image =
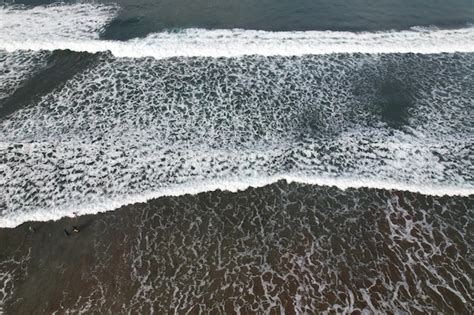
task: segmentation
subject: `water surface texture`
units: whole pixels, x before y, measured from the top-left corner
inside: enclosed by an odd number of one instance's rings
[[[52,1],[3,1],[0,12],[0,313],[56,312],[111,313],[187,312],[311,314],[321,312],[352,313],[472,313],[472,300],[474,156],[473,112],[474,87],[474,8],[471,1],[229,1],[121,1]],[[81,233],[67,236],[73,213],[80,215]]]
[[[472,284],[473,224],[472,197],[436,197],[404,192],[369,189],[349,189],[345,191],[334,188],[278,182],[269,186],[236,193],[218,191],[177,197],[165,197],[102,214],[80,218],[81,233],[67,238],[62,235],[62,227],[71,223],[69,218],[58,222],[34,223],[36,232],[32,233],[23,226],[12,231],[0,231],[0,239],[8,248],[1,255],[12,255],[0,263],[0,274],[4,282],[0,289],[0,301],[4,301],[7,313],[53,312],[112,313],[137,313],[302,314],[331,313],[361,314],[388,313],[432,313],[469,314],[473,311]],[[6,291],[14,295],[1,295]],[[42,294],[33,294],[38,289]]]

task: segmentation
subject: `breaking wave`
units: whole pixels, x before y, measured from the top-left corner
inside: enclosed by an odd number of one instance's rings
[[[268,184],[281,179],[312,184],[409,190],[430,194],[468,195],[474,193],[473,174],[469,172],[473,147],[470,118],[474,32],[474,27],[448,30],[421,28],[395,32],[358,33],[325,31],[273,32],[250,30],[214,30],[192,29],[163,32],[125,41],[101,40],[100,35],[117,14],[117,6],[80,3],[36,7],[4,6],[0,8],[0,137],[0,226],[15,226],[26,220],[55,219],[75,211],[88,213],[112,209],[127,203],[144,201],[150,198],[218,189],[237,190]]]
[[[301,177],[294,175],[278,175],[270,177],[264,177],[218,180],[204,181],[179,185],[172,187],[162,188],[152,192],[128,196],[118,196],[114,198],[106,199],[97,199],[93,202],[86,203],[79,205],[76,204],[72,206],[63,204],[60,206],[48,208],[38,208],[31,212],[18,212],[8,213],[0,219],[1,227],[13,228],[27,221],[34,221],[57,220],[66,216],[70,216],[74,212],[82,214],[94,214],[101,212],[115,210],[123,206],[133,204],[146,202],[152,199],[167,196],[180,196],[190,194],[194,195],[205,192],[220,190],[232,192],[243,191],[251,187],[261,187],[275,183],[284,180],[290,183],[298,183],[322,186],[333,186],[342,189],[347,189],[370,188],[417,192],[434,196],[469,196],[474,194],[474,188],[431,186],[381,181],[374,181],[361,179],[339,178]]]
[[[358,33],[329,31],[273,32],[241,29],[225,30],[187,29],[150,34],[144,38],[137,38],[126,41],[99,40],[100,34],[114,17],[118,7],[95,4],[75,4],[31,8],[15,7],[4,7],[0,9],[0,48],[10,52],[18,50],[50,50],[67,49],[75,51],[92,53],[110,51],[115,57],[153,57],[157,59],[175,57],[235,57],[247,55],[280,56],[299,56],[311,54],[353,53],[427,53],[474,52],[474,27],[448,30],[443,29],[415,27],[406,31],[364,32]]]

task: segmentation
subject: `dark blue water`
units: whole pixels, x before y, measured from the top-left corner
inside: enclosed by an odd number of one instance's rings
[[[121,9],[120,14],[112,22],[103,34],[104,39],[125,39],[144,36],[149,33],[170,29],[183,28],[227,29],[236,28],[275,31],[314,30],[365,31],[408,29],[413,26],[436,26],[442,28],[460,27],[474,22],[474,6],[472,0],[454,0],[450,1],[434,0],[321,0],[185,0],[128,0],[106,1],[100,3],[117,3]],[[14,3],[32,5],[47,4],[55,2],[48,0],[21,0]]]

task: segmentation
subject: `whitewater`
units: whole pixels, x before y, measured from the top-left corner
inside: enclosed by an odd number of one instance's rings
[[[125,41],[101,40],[99,35],[118,12],[118,7],[95,4],[79,3],[71,5],[57,5],[29,8],[18,6],[0,8],[0,48],[9,52],[20,50],[68,50],[92,53],[110,51],[115,57],[130,57],[134,58],[147,57],[161,58],[180,57],[235,57],[249,55],[276,56],[300,56],[310,54],[355,53],[421,53],[426,54],[437,53],[474,52],[474,27],[448,30],[433,28],[414,27],[404,31],[360,32],[360,33],[328,31],[275,32],[236,29],[228,30],[187,29],[173,30],[150,34],[144,38],[136,38]]]
[[[320,185],[333,185],[343,189],[364,187],[405,190],[435,195],[470,195],[474,193],[472,175],[469,171],[472,148],[468,113],[472,98],[462,82],[469,79],[469,68],[474,50],[474,27],[447,29],[413,27],[409,30],[353,33],[332,31],[275,32],[237,29],[229,30],[184,29],[164,31],[125,41],[102,40],[100,35],[120,10],[117,6],[79,3],[36,7],[6,6],[0,8],[0,71],[1,84],[0,101],[7,99],[25,82],[34,81],[36,73],[47,70],[58,49],[81,58],[91,58],[90,53],[111,52],[97,55],[94,66],[75,74],[65,82],[26,106],[0,119],[0,227],[14,227],[26,221],[58,219],[76,212],[83,214],[116,209],[120,206],[162,196],[190,194],[219,189],[237,191],[283,180]],[[399,96],[406,105],[400,118],[382,106],[398,102]],[[387,85],[396,90],[386,92]]]
[[[293,182],[313,185],[326,186],[334,186],[344,190],[349,189],[370,188],[390,190],[408,191],[437,196],[468,196],[474,194],[474,188],[444,187],[439,187],[411,185],[401,182],[374,181],[357,178],[330,178],[297,176],[293,174],[288,175],[233,179],[205,181],[160,189],[152,192],[145,193],[124,197],[119,197],[87,203],[79,205],[62,205],[54,207],[44,208],[38,208],[33,212],[28,213],[22,212],[8,213],[0,219],[0,227],[13,228],[27,221],[34,221],[57,220],[66,216],[70,216],[74,212],[81,215],[98,213],[115,210],[123,206],[131,204],[147,202],[149,200],[167,196],[181,196],[189,194],[197,194],[217,190],[235,192],[243,191],[251,187],[261,187],[275,183],[279,181],[284,180],[291,184]]]

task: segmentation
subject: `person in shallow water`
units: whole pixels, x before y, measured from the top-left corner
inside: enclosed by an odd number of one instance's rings
[[[74,215],[73,219],[73,223],[72,228],[73,232],[78,233],[80,232],[80,230],[77,224],[77,212],[73,212]],[[70,234],[70,233],[66,227],[64,230],[66,236],[69,236]]]
[[[78,219],[77,218],[77,212],[73,212],[74,215],[73,220],[73,227],[72,225],[73,230],[75,233],[79,233],[79,231],[80,231],[78,226],[77,223]]]

